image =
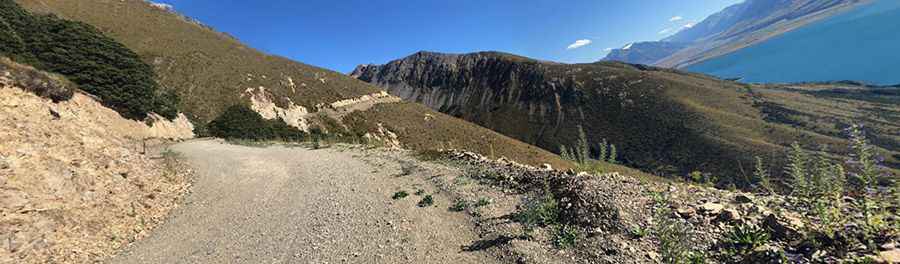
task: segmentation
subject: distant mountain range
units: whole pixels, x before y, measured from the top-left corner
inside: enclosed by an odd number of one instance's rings
[[[682,68],[744,48],[841,12],[870,1],[866,0],[747,0],[712,15],[701,22],[674,35],[658,41],[632,43],[622,48],[613,50],[602,60],[607,61],[611,60],[673,68]]]
[[[834,104],[828,99],[821,99],[816,95],[805,95],[793,90],[786,92],[777,87],[758,87],[670,69],[613,62],[601,62],[586,64],[567,64],[541,61],[501,52],[484,52],[465,54],[448,54],[429,52],[421,52],[381,65],[360,65],[350,76],[384,87],[390,93],[409,101],[423,104],[433,109],[474,123],[547,150],[558,152],[561,146],[571,146],[579,137],[579,130],[583,130],[594,154],[599,154],[603,141],[617,145],[621,162],[644,170],[665,175],[684,175],[692,171],[712,172],[723,177],[741,175],[752,165],[752,157],[779,155],[785,146],[796,140],[813,144],[826,144],[846,151],[840,128],[853,120],[835,117],[848,116],[870,116],[872,124],[888,124],[899,120],[887,115],[883,121],[878,113],[830,113],[838,109],[820,109],[814,106]],[[896,125],[885,125],[874,134],[885,135],[879,142],[891,151],[900,151],[900,135],[895,134]],[[723,179],[738,185],[746,184],[742,178]],[[895,95],[874,95],[858,96],[867,99],[884,96],[894,100]],[[809,104],[797,104],[798,98]],[[892,159],[894,166],[900,167],[900,163]],[[889,112],[900,111],[893,106]],[[854,103],[869,104],[863,100]]]

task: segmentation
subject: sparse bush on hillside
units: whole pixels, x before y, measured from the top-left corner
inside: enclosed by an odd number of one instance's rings
[[[618,163],[618,159],[617,161],[618,156],[617,149],[615,144],[611,144],[609,148],[609,156],[607,160],[609,163],[613,163],[614,164]]]
[[[870,250],[877,248],[878,243],[892,240],[898,233],[900,225],[886,221],[892,218],[897,219],[895,208],[887,205],[898,201],[879,184],[884,169],[878,165],[877,154],[873,146],[869,144],[861,126],[853,125],[848,130],[853,151],[847,162],[847,167],[829,157],[824,149],[813,154],[808,153],[797,143],[792,144],[785,171],[791,178],[791,194],[798,201],[795,206],[802,214],[805,225],[804,236],[798,241],[787,241],[800,243],[811,252],[819,250],[847,252],[864,245]],[[765,171],[758,158],[757,174],[764,175]],[[852,196],[851,203],[846,203],[846,196]],[[749,233],[743,232],[741,236],[746,238]]]
[[[598,159],[601,160],[605,160],[607,157],[608,143],[607,139],[604,138],[599,145],[599,154]]]
[[[809,181],[807,173],[807,165],[808,159],[807,155],[798,142],[794,142],[791,147],[788,157],[788,165],[785,169],[785,173],[790,176],[790,182],[792,190],[792,195],[802,199],[808,199],[810,196],[810,190]]]
[[[174,94],[163,90],[156,81],[156,74],[150,66],[142,61],[135,53],[88,24],[64,20],[52,15],[33,15],[23,9],[12,0],[0,0],[0,55],[6,55],[21,63],[29,64],[41,70],[62,74],[75,83],[83,90],[99,97],[103,104],[115,110],[127,118],[144,119],[151,111],[168,118],[174,118],[177,114],[176,106],[178,101]]]
[[[10,75],[8,77],[11,84],[24,89],[44,98],[48,98],[56,102],[70,99],[74,95],[75,85],[63,77],[37,70],[32,67],[16,63],[7,58],[0,58],[0,78],[7,71]]]
[[[260,140],[271,140],[300,141],[306,139],[306,134],[298,129],[289,126],[280,119],[270,120],[266,120],[256,112],[246,106],[240,105],[236,105],[229,108],[220,116],[208,124],[208,131],[210,135],[217,137],[229,139]]]
[[[677,264],[686,263],[692,263],[695,258],[699,255],[691,250],[690,243],[691,230],[689,225],[678,219],[671,218],[672,213],[669,199],[665,193],[654,193],[653,198],[655,203],[653,216],[655,225],[652,228],[651,233],[657,240],[659,244],[659,252],[663,263]]]
[[[763,192],[767,194],[773,194],[774,190],[772,184],[770,180],[771,176],[770,177],[769,169],[765,167],[764,163],[761,157],[756,156],[756,162],[755,167],[754,176],[758,189]]]
[[[745,257],[753,252],[753,250],[765,244],[769,241],[770,237],[769,233],[765,230],[757,226],[745,224],[740,224],[735,226],[725,234],[725,244],[728,254],[737,257]]]
[[[530,236],[532,231],[536,228],[558,224],[561,212],[557,201],[549,192],[541,196],[526,202],[523,210],[515,215],[515,220],[522,224],[526,236]]]
[[[856,173],[850,174],[853,176],[855,192],[859,194],[856,205],[862,213],[863,217],[863,221],[862,225],[865,229],[867,241],[865,242],[872,243],[871,239],[889,228],[889,223],[886,223],[886,217],[889,213],[885,204],[890,202],[890,198],[886,197],[884,193],[879,189],[878,182],[882,175],[882,168],[879,167],[877,154],[873,146],[869,144],[862,126],[860,125],[852,125],[848,130],[854,155],[851,159],[851,164],[855,169]]]

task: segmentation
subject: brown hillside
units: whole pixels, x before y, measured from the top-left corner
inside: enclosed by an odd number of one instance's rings
[[[656,68],[608,62],[585,64],[567,64],[544,62],[496,52],[465,54],[444,54],[422,52],[381,66],[367,65],[358,67],[353,76],[385,87],[391,93],[411,101],[420,102],[436,110],[456,116],[551,151],[558,151],[561,145],[571,146],[578,135],[578,127],[584,128],[595,155],[599,152],[599,144],[604,138],[618,147],[619,157],[628,164],[659,173],[684,175],[692,171],[711,172],[730,177],[739,185],[747,180],[754,155],[777,161],[784,146],[798,140],[810,149],[817,149],[819,145],[830,145],[835,152],[846,152],[846,145],[839,133],[826,134],[801,126],[772,121],[764,106],[770,99],[747,85],[706,76]],[[858,114],[867,113],[862,107]]]
[[[54,14],[63,18],[91,24],[136,52],[157,71],[163,85],[176,91],[181,98],[181,110],[200,123],[208,122],[230,106],[236,104],[251,104],[247,91],[267,91],[264,95],[281,108],[289,108],[291,102],[316,112],[319,105],[376,93],[379,88],[332,71],[265,54],[246,46],[235,39],[183,16],[154,7],[142,0],[109,1],[103,0],[16,0],[20,5],[33,12]],[[557,166],[566,164],[555,155],[458,119],[449,118],[423,107],[402,104],[398,105],[385,105],[352,115],[373,118],[350,120],[348,130],[373,129],[382,121],[385,127],[397,131],[403,144],[416,149],[434,149],[444,147],[467,149],[488,155],[493,151],[495,156],[504,156],[531,164],[550,163]],[[437,116],[425,126],[424,115]]]

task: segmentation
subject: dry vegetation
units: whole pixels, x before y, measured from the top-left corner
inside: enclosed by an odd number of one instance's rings
[[[846,135],[779,121],[766,106],[777,100],[777,94],[761,93],[749,85],[696,74],[645,66],[608,62],[585,64],[563,64],[544,62],[502,53],[444,54],[421,52],[382,66],[360,67],[352,76],[381,85],[394,94],[411,97],[406,99],[424,103],[433,108],[553,152],[559,152],[561,146],[568,146],[579,139],[579,130],[583,130],[588,140],[590,156],[599,156],[603,140],[618,147],[618,159],[627,165],[660,175],[686,177],[693,172],[710,173],[718,178],[720,187],[747,187],[751,185],[750,176],[755,156],[776,162],[783,160],[785,147],[797,140],[812,151],[826,145],[834,156],[848,153]],[[854,107],[855,115],[890,116],[884,109],[897,109],[897,104],[883,103],[877,107],[859,102],[836,107]],[[876,133],[885,132],[889,135],[900,128],[895,121],[866,119],[855,120],[878,125]],[[816,115],[827,116],[820,108],[792,102],[785,105],[794,111],[816,111]],[[815,104],[833,104],[843,100],[819,96],[805,96]],[[883,140],[883,136],[874,136],[874,144],[888,148],[892,143]],[[897,167],[892,157],[894,151],[881,151],[892,166]]]
[[[188,171],[171,152],[158,158],[145,155],[142,141],[146,138],[176,138],[191,137],[190,124],[182,117],[181,123],[158,120],[151,126],[141,122],[126,119],[84,93],[68,90],[70,99],[55,102],[48,98],[38,97],[48,95],[44,89],[24,89],[18,85],[57,83],[57,77],[25,68],[8,70],[0,67],[0,173],[0,228],[3,238],[0,244],[0,263],[89,263],[113,254],[118,248],[147,235],[150,230],[165,217],[188,186]]]

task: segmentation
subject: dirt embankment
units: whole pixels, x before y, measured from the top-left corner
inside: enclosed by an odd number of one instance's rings
[[[87,263],[110,255],[121,246],[142,237],[176,205],[176,201],[188,187],[187,170],[171,154],[154,157],[144,153],[143,140],[150,138],[179,139],[193,137],[190,124],[183,116],[173,121],[156,119],[150,127],[146,123],[125,119],[87,95],[76,92],[71,99],[56,103],[14,86],[6,74],[0,76],[0,233],[0,263]]]

